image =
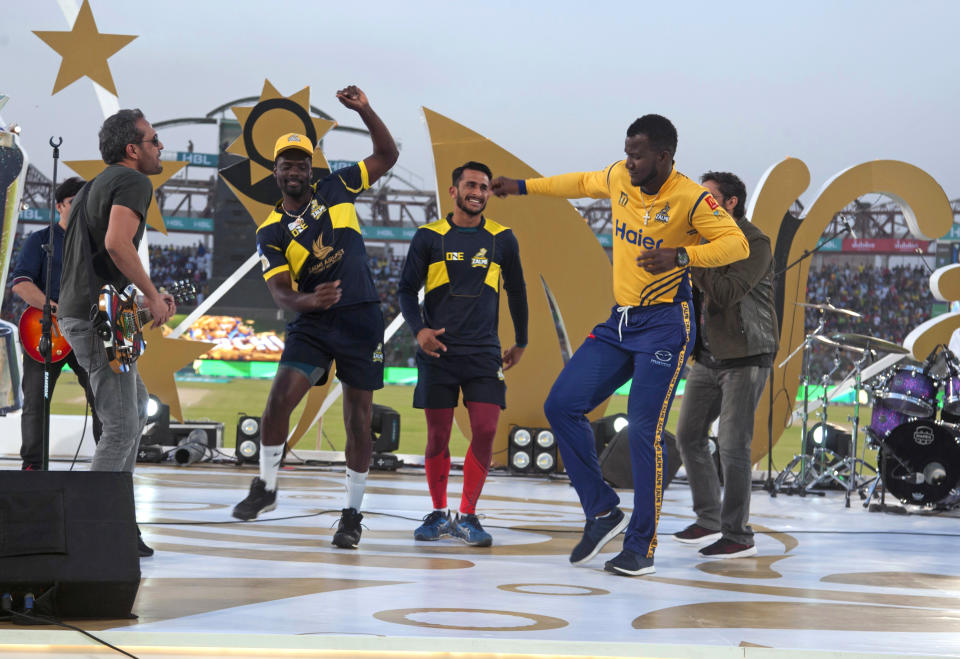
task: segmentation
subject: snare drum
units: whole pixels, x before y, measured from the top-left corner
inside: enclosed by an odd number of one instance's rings
[[[924,418],[932,417],[937,408],[937,382],[919,365],[905,365],[897,369],[886,383],[883,390],[878,393],[878,397],[882,399],[887,408],[901,412],[911,417]]]

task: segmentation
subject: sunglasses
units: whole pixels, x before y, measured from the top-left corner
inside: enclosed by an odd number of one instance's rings
[[[159,148],[160,146],[160,141],[159,136],[160,135],[156,134],[150,139],[146,140],[141,140],[140,143],[144,143],[147,142],[152,143],[155,147]]]

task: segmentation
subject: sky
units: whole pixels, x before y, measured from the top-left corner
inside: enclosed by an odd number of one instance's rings
[[[786,157],[801,158],[811,170],[811,186],[800,198],[809,207],[821,185],[848,167],[878,158],[904,160],[932,174],[951,199],[960,197],[960,159],[957,127],[960,61],[955,44],[960,1],[810,0],[803,2],[565,2],[356,2],[217,0],[91,0],[99,32],[139,36],[109,60],[121,107],[140,107],[152,122],[205,114],[219,105],[247,96],[259,96],[266,78],[285,96],[310,86],[312,102],[346,126],[361,126],[358,117],[338,104],[333,92],[351,82],[361,87],[402,147],[397,172],[418,187],[434,189],[430,146],[421,106],[440,112],[500,144],[544,175],[600,169],[622,157],[626,126],[643,113],[669,116],[678,129],[677,169],[695,178],[708,169],[732,171],[745,180],[749,197],[766,170]],[[22,125],[22,142],[32,163],[49,176],[52,170],[49,137],[63,136],[63,160],[98,158],[96,135],[103,116],[91,83],[85,78],[51,96],[61,58],[31,31],[70,29],[57,0],[6,0],[0,25],[0,93],[11,97],[2,113],[4,122]],[[184,150],[191,139],[197,151],[215,152],[217,139],[213,128],[198,126],[161,131],[166,150]],[[360,159],[370,152],[363,136],[328,138],[325,151],[329,159]]]

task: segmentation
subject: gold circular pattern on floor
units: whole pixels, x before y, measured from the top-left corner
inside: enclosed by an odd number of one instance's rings
[[[525,594],[555,596],[580,596],[607,595],[611,592],[604,589],[577,585],[567,584],[529,583],[520,583],[516,584],[505,584],[497,586],[497,588],[505,591]],[[534,591],[534,588],[576,589],[583,592],[562,592],[547,590]]]
[[[411,626],[435,629],[444,629],[470,631],[502,631],[506,632],[527,631],[540,631],[557,629],[567,626],[568,622],[562,619],[533,613],[480,609],[438,608],[407,608],[381,611],[374,614],[375,618],[382,621]],[[489,616],[501,616],[526,619],[533,623],[520,626],[472,626],[464,624],[453,625],[415,620],[410,617],[417,614],[456,614],[467,622],[471,614],[477,614]]]

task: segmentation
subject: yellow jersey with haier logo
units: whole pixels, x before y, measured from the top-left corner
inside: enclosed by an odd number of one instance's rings
[[[620,306],[644,306],[690,300],[692,296],[689,268],[677,268],[655,276],[636,264],[636,258],[649,249],[685,247],[689,256],[689,266],[716,267],[744,259],[749,255],[748,242],[734,221],[705,188],[674,169],[657,194],[648,195],[632,184],[624,161],[619,161],[600,171],[566,174],[525,180],[527,193],[572,198],[586,197],[611,199],[613,226],[613,279],[614,297]]]

